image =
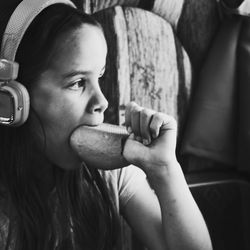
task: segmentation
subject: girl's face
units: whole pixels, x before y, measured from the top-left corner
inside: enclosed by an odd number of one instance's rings
[[[43,154],[45,151],[45,157],[51,162],[65,169],[71,169],[79,167],[80,161],[69,145],[69,138],[72,131],[78,126],[82,124],[89,125],[97,125],[103,122],[104,112],[108,105],[107,101],[101,91],[99,84],[99,79],[103,74],[105,70],[107,47],[103,33],[100,28],[87,24],[83,24],[80,28],[73,32],[69,35],[62,38],[53,56],[50,68],[42,73],[38,80],[33,85],[31,91],[31,105],[41,121],[43,125],[44,131],[43,132],[39,125],[36,126],[38,137],[38,146]]]

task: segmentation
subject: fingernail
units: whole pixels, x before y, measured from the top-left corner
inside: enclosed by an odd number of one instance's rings
[[[143,139],[143,143],[146,147],[149,143],[149,141],[147,139]]]
[[[152,133],[152,138],[155,139],[157,138],[157,134],[156,133]]]
[[[132,132],[132,128],[130,126],[126,128],[128,129],[127,130],[130,135]]]
[[[135,140],[135,136],[134,133],[131,133],[129,136],[129,138]]]

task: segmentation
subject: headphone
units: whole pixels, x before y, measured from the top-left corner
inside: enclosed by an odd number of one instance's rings
[[[57,3],[61,3],[72,6],[73,8],[77,7],[69,0],[23,0],[16,8],[10,18],[7,25],[3,36],[0,54],[0,125],[11,126],[16,127],[21,125],[28,119],[30,104],[30,98],[27,89],[19,82],[15,81],[18,75],[19,64],[15,60],[16,52],[25,32],[35,17],[44,9],[49,6]]]

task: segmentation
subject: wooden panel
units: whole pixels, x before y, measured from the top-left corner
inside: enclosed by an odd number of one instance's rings
[[[184,46],[190,57],[195,70],[198,72],[202,63],[203,59],[206,55],[207,50],[220,22],[220,18],[218,9],[217,0],[175,0],[110,0],[106,1],[100,0],[82,0],[83,7],[86,12],[91,13],[107,8],[118,5],[137,7],[144,8],[162,17],[172,25],[175,30],[177,28],[179,39]]]
[[[184,5],[184,0],[155,0],[154,3],[154,7],[153,5],[152,12],[153,12],[164,18],[166,20],[174,27],[176,27],[178,23],[182,11],[183,3]]]
[[[174,29],[177,30],[177,35],[187,52],[191,60],[195,72],[199,72],[201,65],[216,31],[220,22],[220,16],[219,14],[217,0],[198,0],[200,1],[194,0],[110,0],[106,1],[98,0],[83,0],[82,2],[85,12],[92,13],[107,8],[118,5],[144,8],[162,17],[171,24]]]
[[[173,115],[175,118],[179,119],[178,100],[180,81],[180,68],[184,77],[186,77],[184,84],[188,95],[191,85],[191,68],[186,54],[182,49],[178,52],[182,53],[181,57],[177,58],[176,40],[171,25],[161,18],[149,12],[137,10],[133,8],[125,8],[125,14],[128,32],[129,60],[131,95],[131,100],[137,101],[140,105]],[[186,65],[181,68],[178,66],[179,60]]]
[[[157,14],[162,17],[170,23],[175,27],[177,24],[181,13],[184,0],[129,0],[109,0],[105,1],[101,0],[84,0],[82,1],[83,9],[88,13],[93,13],[103,9],[113,7],[118,5],[123,6],[134,7],[138,7],[143,9],[152,11],[153,13]],[[79,5],[80,0],[73,0]]]
[[[140,0],[104,0],[106,1],[100,0],[86,0],[84,1],[85,5],[85,9],[86,7],[89,11],[90,9],[92,13],[108,8],[113,7],[117,5],[128,6],[138,6]],[[86,4],[87,2],[87,6]]]
[[[191,67],[187,55],[176,38],[172,28],[165,20],[149,12],[134,8],[123,8],[117,7],[94,14],[103,25],[108,45],[107,72],[105,77],[104,90],[110,103],[110,108],[108,116],[113,116],[111,122],[123,124],[124,120],[124,106],[131,100],[138,102],[140,105],[173,115],[173,116],[180,120],[180,113],[183,117],[190,94],[191,82]],[[180,93],[186,98],[179,99]],[[118,114],[116,108],[120,108]],[[181,105],[177,104],[180,100]]]
[[[116,60],[117,64],[117,73],[118,71],[117,79],[119,87],[119,114],[118,112],[119,120],[119,124],[124,124],[125,120],[124,117],[126,104],[131,101],[131,81],[129,65],[129,57],[128,38],[127,25],[124,14],[123,9],[119,7],[116,7],[115,10],[116,10],[116,14],[114,20],[115,27],[115,31],[117,35],[117,41],[118,51]]]

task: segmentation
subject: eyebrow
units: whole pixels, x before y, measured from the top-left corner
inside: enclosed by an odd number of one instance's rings
[[[74,71],[68,72],[62,75],[64,79],[65,78],[69,78],[77,75],[85,75],[90,74],[90,71],[79,71],[78,70]]]
[[[65,78],[69,78],[77,75],[87,75],[91,73],[91,71],[86,71],[76,70],[74,71],[68,72],[62,75],[64,79]],[[106,68],[106,64],[101,70],[100,72],[104,72]]]

